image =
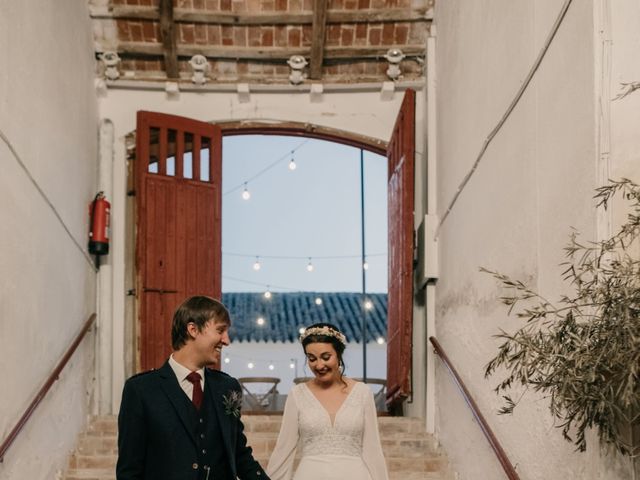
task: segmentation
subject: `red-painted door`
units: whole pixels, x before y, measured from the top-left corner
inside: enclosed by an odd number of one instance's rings
[[[397,118],[387,152],[388,164],[388,295],[387,370],[387,403],[391,411],[398,411],[403,402],[411,393],[412,333],[413,291],[414,193],[415,111],[415,92],[407,89]]]
[[[139,111],[137,115],[136,154],[136,259],[139,327],[138,336],[138,369],[142,371],[160,367],[171,352],[170,330],[174,309],[188,296],[199,294],[220,298],[221,291],[221,131],[217,126],[182,117],[152,112]]]

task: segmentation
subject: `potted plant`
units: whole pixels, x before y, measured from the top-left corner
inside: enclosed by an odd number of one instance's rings
[[[485,377],[504,375],[495,389],[506,401],[499,413],[511,413],[518,403],[507,392],[516,385],[538,392],[548,398],[551,413],[558,421],[564,438],[574,443],[580,452],[586,449],[585,432],[593,427],[603,443],[613,445],[620,453],[636,457],[640,452],[639,447],[628,440],[629,427],[638,429],[640,409],[640,262],[638,258],[640,238],[640,186],[627,179],[613,181],[597,190],[598,207],[607,208],[614,196],[620,196],[630,204],[630,212],[620,229],[608,239],[596,242],[580,242],[578,233],[573,233],[567,246],[563,277],[570,285],[571,294],[562,296],[553,301],[545,298],[522,283],[498,272],[482,269],[496,278],[509,292],[500,300],[525,323],[512,333],[502,332],[496,336],[502,340],[496,355],[486,366]]]

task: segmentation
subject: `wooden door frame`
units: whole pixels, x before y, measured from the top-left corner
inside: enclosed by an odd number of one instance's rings
[[[333,128],[303,122],[283,121],[241,121],[211,122],[221,128],[223,141],[225,136],[250,135],[271,135],[294,136],[324,140],[363,149],[386,157],[388,141]],[[127,180],[126,227],[133,230],[125,232],[125,249],[127,270],[126,274],[125,285],[127,295],[125,303],[125,343],[129,338],[131,351],[125,347],[125,361],[125,374],[127,378],[139,370],[138,340],[140,335],[140,329],[138,296],[131,293],[135,291],[135,256],[137,237],[137,230],[135,184],[135,170],[130,163],[127,169]],[[137,131],[133,130],[126,137],[128,161],[135,161],[135,138]]]

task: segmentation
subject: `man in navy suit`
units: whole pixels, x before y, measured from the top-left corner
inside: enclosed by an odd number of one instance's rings
[[[186,300],[175,312],[171,334],[173,353],[161,368],[133,376],[125,382],[118,422],[118,458],[116,470],[117,480],[250,480],[268,480],[267,476],[254,458],[243,431],[243,425],[240,418],[241,390],[237,380],[224,373],[206,368],[211,365],[220,365],[221,349],[230,343],[228,332],[230,321],[228,310],[219,301],[203,296],[195,296]]]

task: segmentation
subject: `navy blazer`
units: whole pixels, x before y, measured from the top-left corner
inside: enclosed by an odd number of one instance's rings
[[[190,425],[188,408],[193,408],[185,399],[185,395],[169,363],[165,362],[161,368],[133,376],[125,382],[118,421],[118,459],[116,469],[116,480],[197,480],[201,474],[198,459],[197,443]],[[222,372],[205,369],[205,389],[203,401],[212,403],[218,423],[232,477],[223,479],[218,476],[214,480],[235,480],[237,476],[242,480],[270,480],[252,455],[252,451],[243,432],[244,427],[240,418],[224,403],[233,391],[241,395],[241,388],[237,380]]]

